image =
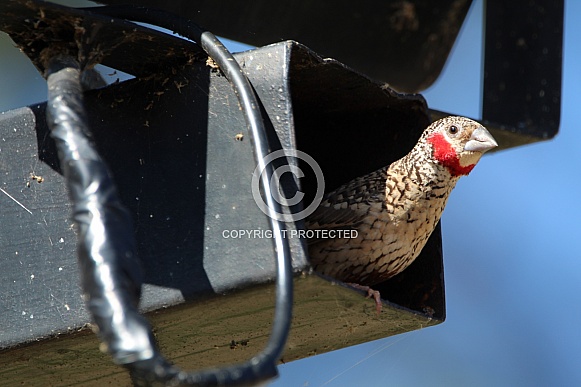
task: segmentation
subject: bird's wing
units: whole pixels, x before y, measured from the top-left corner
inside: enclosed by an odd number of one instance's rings
[[[351,229],[356,228],[357,224],[362,220],[361,212],[347,208],[338,208],[319,206],[307,219],[307,228],[312,230],[319,229]]]
[[[320,206],[307,218],[306,222],[307,228],[312,230],[321,229],[331,230],[334,229],[355,229],[361,223],[368,212],[367,210],[371,204],[379,202],[385,203],[385,192],[387,168],[386,167],[369,174],[355,179],[327,194]],[[316,243],[316,240],[311,240],[310,243]]]
[[[387,172],[388,167],[384,167],[366,175],[356,178],[327,194],[321,205],[336,207],[339,205],[350,207],[354,204],[361,203],[383,202],[385,199]]]

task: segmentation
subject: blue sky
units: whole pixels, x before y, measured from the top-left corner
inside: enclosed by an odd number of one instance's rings
[[[443,229],[447,314],[446,322],[437,326],[285,364],[279,367],[281,377],[271,385],[276,387],[299,386],[494,386],[564,386],[581,385],[581,311],[578,298],[581,293],[581,171],[581,133],[577,128],[577,107],[580,103],[581,26],[576,19],[581,13],[581,2],[566,1],[562,111],[560,134],[553,140],[503,151],[485,157],[468,177],[462,179],[453,193],[443,217]],[[476,118],[480,117],[480,78],[473,75],[481,70],[481,24],[483,0],[475,0],[442,76],[424,95],[430,107]],[[46,99],[46,89],[41,77],[29,78],[35,71],[25,57],[17,62],[2,62],[3,73],[11,77],[0,77],[0,91],[11,91],[0,96],[0,110],[22,106]],[[11,82],[18,82],[20,88],[14,89]],[[27,67],[27,73],[17,71]]]

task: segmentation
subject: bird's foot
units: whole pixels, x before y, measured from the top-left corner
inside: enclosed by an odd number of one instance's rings
[[[380,314],[382,310],[382,304],[381,299],[380,292],[371,288],[371,287],[358,284],[354,283],[346,283],[350,286],[356,289],[361,290],[365,292],[367,292],[367,294],[366,298],[370,298],[373,297],[375,301],[377,315],[381,315]]]

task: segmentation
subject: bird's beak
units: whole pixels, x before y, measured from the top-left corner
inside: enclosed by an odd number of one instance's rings
[[[499,146],[495,140],[488,130],[481,126],[474,130],[469,140],[466,144],[464,148],[465,151],[474,151],[483,153],[493,148]]]

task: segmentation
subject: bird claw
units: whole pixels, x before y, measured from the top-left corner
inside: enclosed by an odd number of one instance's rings
[[[382,304],[380,294],[380,292],[376,290],[369,288],[367,291],[367,298],[373,297],[375,301],[376,305],[376,312],[378,316],[379,316],[382,310]]]
[[[371,287],[358,284],[354,283],[346,283],[352,287],[362,291],[367,292],[366,298],[370,298],[373,297],[375,301],[376,307],[376,312],[378,316],[379,316],[382,310],[382,305],[380,292],[371,288]]]

